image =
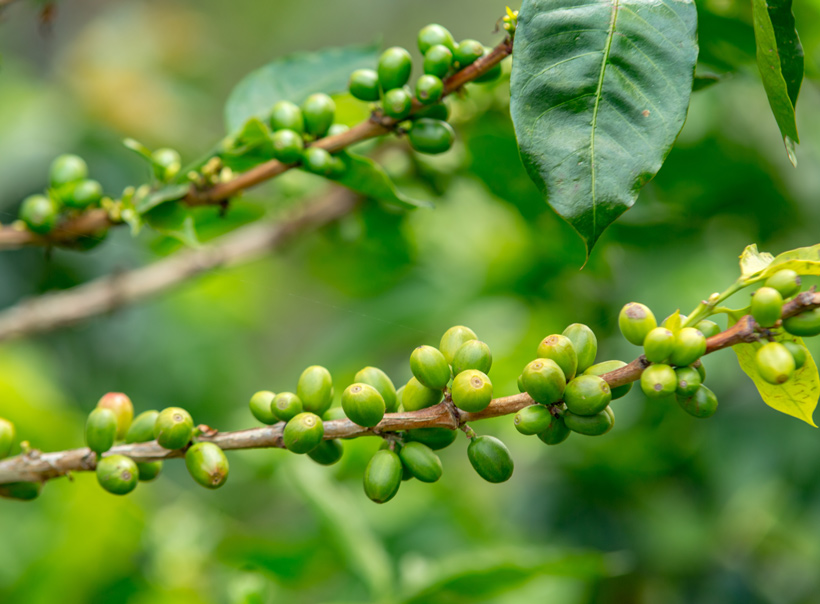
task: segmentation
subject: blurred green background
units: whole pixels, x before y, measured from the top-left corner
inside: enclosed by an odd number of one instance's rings
[[[660,316],[690,308],[737,277],[737,256],[749,242],[774,253],[820,242],[820,96],[816,69],[820,58],[820,0],[805,0],[794,7],[808,62],[799,104],[799,168],[789,164],[754,65],[754,45],[748,2],[701,0],[701,69],[726,75],[720,83],[694,96],[687,123],[665,166],[630,211],[603,236],[585,269],[582,241],[546,207],[518,160],[504,83],[471,91],[453,107],[458,147],[434,161],[409,155],[402,144],[391,144],[380,157],[405,191],[435,201],[438,209],[402,214],[374,204],[262,261],[206,276],[152,301],[57,332],[0,345],[0,415],[16,422],[20,436],[45,451],[82,446],[84,417],[107,390],[126,391],[140,409],[186,406],[197,420],[225,430],[255,425],[246,402],[257,389],[292,390],[303,367],[316,363],[332,369],[338,393],[364,365],[379,365],[399,384],[409,379],[408,353],[420,343],[436,344],[447,326],[470,325],[494,350],[493,380],[497,394],[516,393],[515,379],[542,337],[579,320],[599,333],[599,358],[631,359],[639,353],[617,334],[617,312],[629,300],[643,301]],[[820,601],[820,446],[815,429],[766,407],[729,352],[708,357],[709,386],[720,396],[720,410],[709,422],[689,417],[674,404],[648,402],[638,390],[616,403],[616,428],[602,439],[575,437],[554,449],[514,431],[511,417],[477,423],[474,429],[503,438],[517,462],[514,477],[504,485],[484,484],[468,465],[463,437],[443,453],[444,478],[433,486],[411,481],[385,506],[372,505],[361,490],[361,474],[377,439],[349,442],[343,463],[327,469],[278,449],[230,453],[231,477],[225,489],[208,493],[189,480],[182,463],[168,463],[161,478],[121,499],[101,491],[92,473],[50,482],[36,503],[0,502],[0,603],[49,603],[464,602],[810,603]],[[12,222],[21,198],[44,187],[49,161],[63,151],[86,156],[93,175],[114,193],[148,178],[142,163],[119,144],[128,135],[154,146],[174,146],[190,161],[224,135],[221,110],[230,89],[246,72],[288,52],[375,41],[414,48],[415,31],[433,21],[488,44],[505,5],[489,1],[373,0],[267,2],[61,0],[47,32],[37,22],[38,2],[23,0],[1,14],[0,30],[0,223]],[[133,240],[125,228],[90,253],[30,249],[0,254],[0,306],[153,261],[179,246],[148,232]],[[250,193],[227,216],[231,225],[321,192],[324,183],[295,173]],[[199,220],[214,232],[215,211],[202,209]]]

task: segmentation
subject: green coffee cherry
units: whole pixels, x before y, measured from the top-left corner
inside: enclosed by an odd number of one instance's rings
[[[306,133],[317,138],[324,136],[334,121],[336,107],[334,102],[330,96],[322,93],[317,93],[308,97],[303,103],[301,107]]]
[[[272,410],[272,404],[275,394],[269,391],[259,391],[252,396],[249,403],[250,410],[253,416],[259,421],[264,424],[271,425],[277,422],[278,418],[274,414]]]
[[[795,370],[795,362],[794,358],[787,348],[782,344],[778,342],[769,342],[758,349],[755,358],[756,367],[761,378],[768,383],[778,385],[787,381],[793,374]]]
[[[65,154],[57,157],[52,163],[49,170],[49,176],[51,187],[59,187],[63,185],[85,179],[88,175],[88,167],[85,161],[81,157],[71,154]]]
[[[146,482],[154,480],[161,472],[163,465],[163,461],[155,461],[153,462],[147,462],[137,463],[138,475],[138,480],[142,482]]]
[[[537,359],[527,364],[522,373],[522,381],[527,394],[537,402],[544,404],[551,404],[561,400],[566,384],[564,373],[555,361],[548,359]]]
[[[132,421],[134,414],[134,408],[132,402],[128,396],[123,393],[115,392],[109,392],[102,396],[97,403],[97,408],[107,408],[114,412],[117,422],[117,429],[116,438],[119,440],[124,439]]]
[[[751,306],[751,314],[760,327],[772,327],[780,319],[783,303],[783,299],[779,291],[770,287],[761,287],[756,291],[752,297]]]
[[[171,407],[165,409],[159,413],[154,428],[154,436],[160,446],[164,448],[173,450],[185,447],[189,442],[193,433],[194,424],[191,415],[184,409],[177,407]]]
[[[655,363],[661,363],[666,362],[675,349],[676,339],[675,334],[669,330],[663,327],[657,327],[649,332],[644,341],[644,355],[648,361]]]
[[[704,382],[706,378],[706,370],[702,360],[701,360],[697,363],[692,365],[698,372],[701,378],[701,381]]]
[[[670,395],[675,392],[677,385],[677,377],[675,372],[669,365],[663,364],[655,364],[645,369],[641,376],[641,389],[648,398],[659,399]]]
[[[795,370],[801,369],[805,364],[808,359],[809,353],[805,346],[803,346],[795,342],[789,341],[782,341],[783,346],[787,348],[791,354],[795,362]]]
[[[407,441],[415,442],[419,442],[427,446],[433,450],[438,450],[446,448],[456,440],[457,435],[457,431],[446,428],[431,427],[433,428],[421,428],[407,431],[405,437]]]
[[[684,327],[675,334],[675,346],[669,358],[669,362],[674,365],[681,367],[690,365],[696,362],[699,358],[705,354],[707,345],[705,336],[698,330],[692,327]]]
[[[372,386],[362,383],[354,383],[346,388],[342,394],[341,403],[347,417],[356,424],[366,427],[376,426],[382,419],[385,413],[385,401],[379,392]]]
[[[217,489],[224,485],[227,480],[229,472],[229,466],[227,458],[219,446],[211,442],[199,442],[190,447],[185,454],[185,462],[189,473],[196,482],[209,489]]]
[[[430,47],[424,55],[423,68],[425,74],[429,74],[443,79],[449,71],[453,63],[453,53],[451,49],[443,45],[438,44]]]
[[[15,429],[13,423],[0,417],[0,459],[2,459],[9,456],[15,439]]]
[[[565,413],[563,418],[566,425],[571,431],[588,436],[599,436],[605,434],[611,430],[614,424],[614,414],[609,406],[595,415],[589,416],[577,415],[568,411]]]
[[[380,98],[380,89],[378,75],[373,69],[359,69],[352,72],[349,82],[349,90],[351,95],[356,98],[363,101],[378,101]]]
[[[471,64],[484,55],[484,47],[480,42],[470,39],[460,41],[454,51],[454,61],[458,64],[458,68],[462,69]]]
[[[425,55],[433,46],[442,45],[452,51],[456,47],[451,33],[447,29],[440,25],[436,24],[429,24],[420,30],[417,39],[418,47],[421,54]]]
[[[333,387],[331,374],[325,367],[313,365],[305,369],[301,375],[298,382],[296,394],[303,404],[304,410],[319,415],[323,414],[331,406],[333,397]]]
[[[703,334],[707,339],[716,335],[721,332],[721,328],[717,324],[712,321],[708,320],[702,320],[695,325],[695,328],[703,333]]]
[[[71,208],[82,209],[98,204],[102,198],[103,194],[102,184],[94,180],[86,179],[73,185],[71,193],[63,199],[64,205]]]
[[[50,198],[43,195],[33,195],[24,199],[20,208],[19,215],[20,219],[24,222],[29,230],[35,233],[43,235],[48,234],[56,226],[58,218],[59,210],[58,204]]]
[[[327,150],[316,147],[309,147],[304,152],[302,158],[302,164],[305,170],[314,174],[321,176],[329,177],[333,171],[334,167],[333,156]]]
[[[287,422],[297,415],[304,411],[303,403],[297,395],[291,392],[283,392],[275,396],[271,403],[271,412],[278,421],[283,421]]]
[[[412,67],[412,60],[410,54],[406,49],[399,47],[392,47],[384,51],[378,62],[377,70],[379,83],[384,91],[389,91],[395,89],[399,89],[407,83],[409,79]]]
[[[273,133],[271,140],[273,148],[274,157],[279,161],[286,164],[291,164],[299,162],[302,158],[304,150],[304,142],[301,135],[294,130],[288,129],[282,129]]]
[[[480,340],[474,339],[466,342],[458,349],[452,361],[453,373],[457,375],[462,372],[470,369],[474,369],[487,374],[492,366],[492,355],[489,346]]]
[[[816,308],[801,313],[783,320],[782,325],[786,332],[799,337],[811,337],[820,334],[820,308]]]
[[[438,404],[441,400],[443,395],[443,391],[439,389],[432,389],[423,385],[417,378],[412,377],[402,389],[401,402],[405,411],[414,411],[432,406]]]
[[[135,443],[146,442],[154,440],[154,427],[160,412],[154,410],[150,410],[139,414],[132,422],[126,434],[125,443]]]
[[[584,375],[596,375],[600,376],[604,374],[626,366],[625,362],[617,360],[609,360],[591,366],[584,371]],[[611,393],[612,401],[623,397],[632,389],[632,384],[631,382],[611,389]]]
[[[611,400],[611,391],[609,385],[603,378],[593,375],[582,375],[572,380],[567,384],[564,394],[564,401],[568,410],[576,415],[585,416],[592,416],[604,410],[609,404]]]
[[[480,371],[471,369],[459,373],[454,379],[451,393],[453,402],[458,408],[468,412],[479,412],[486,408],[492,400],[493,390],[492,384],[488,376]]]
[[[348,419],[341,407],[332,407],[323,414],[322,418],[324,422],[342,419]]]
[[[341,134],[350,130],[350,127],[345,124],[338,123],[334,123],[329,129],[327,135],[330,136],[337,136]]]
[[[538,438],[547,445],[556,445],[565,441],[569,436],[571,432],[564,420],[563,416],[558,417],[551,415],[550,423],[546,429],[538,433]]]
[[[706,386],[700,385],[693,395],[688,398],[678,397],[678,402],[682,409],[691,415],[698,418],[707,418],[712,416],[716,411],[718,404],[717,396]]]
[[[796,272],[789,269],[782,269],[769,277],[766,281],[765,286],[775,289],[780,293],[782,298],[786,299],[798,293],[801,286],[801,276]]]
[[[301,109],[295,104],[289,101],[279,101],[273,106],[270,116],[270,126],[273,131],[286,130],[291,130],[301,134],[305,132],[305,120]]]
[[[439,349],[446,359],[447,363],[452,364],[456,353],[463,344],[468,341],[478,339],[477,335],[469,328],[464,326],[453,326],[444,333],[441,339]]]
[[[444,101],[423,107],[414,114],[413,119],[428,118],[446,122],[449,117],[449,110]]]
[[[410,361],[411,370],[418,381],[429,388],[436,389],[443,389],[449,381],[451,375],[450,368],[444,356],[439,350],[434,347],[426,345],[422,345],[417,347],[411,354]]]
[[[525,435],[534,435],[543,432],[549,428],[553,416],[547,407],[539,404],[535,404],[523,408],[517,412],[514,418],[514,425],[518,432]]]
[[[327,466],[335,464],[342,458],[344,450],[341,441],[337,439],[332,439],[328,440],[323,440],[313,449],[306,454],[318,464]]]
[[[402,88],[394,88],[385,93],[383,101],[383,108],[385,115],[398,120],[402,120],[408,117],[412,109],[412,97]]]
[[[95,408],[89,415],[86,423],[85,432],[87,446],[97,454],[101,454],[109,450],[113,445],[117,429],[117,420],[114,412],[109,409],[101,408]]]
[[[500,62],[495,64],[482,74],[472,80],[477,83],[489,83],[498,80],[502,74],[502,67]],[[485,47],[482,56],[485,56],[490,53],[492,49]]]
[[[97,463],[96,470],[96,474],[98,482],[102,488],[111,493],[117,495],[124,495],[132,491],[136,488],[138,482],[139,472],[136,463],[130,458],[123,455],[116,454],[101,458]]]
[[[514,464],[509,451],[502,441],[494,437],[485,435],[470,439],[468,447],[468,457],[471,464],[478,474],[487,481],[493,483],[499,483],[504,482],[512,476],[514,469]]]
[[[421,118],[414,121],[408,133],[408,139],[412,147],[418,152],[430,154],[439,154],[448,151],[452,146],[455,136],[453,129],[447,122],[430,118]]]
[[[357,372],[354,378],[354,382],[367,384],[376,389],[383,398],[386,412],[395,412],[398,406],[395,386],[387,374],[378,368],[368,366]]]
[[[523,382],[523,374],[520,374],[517,379],[517,386],[519,393],[525,393],[526,389]]]
[[[642,304],[633,302],[626,304],[620,312],[618,321],[620,330],[624,337],[631,343],[637,346],[642,346],[649,332],[657,327],[657,322],[653,313],[648,307]]]
[[[364,490],[369,499],[377,503],[385,503],[395,496],[401,484],[403,472],[401,460],[395,452],[389,449],[381,449],[372,457],[365,470],[364,477]]]
[[[576,354],[577,360],[577,373],[582,373],[588,368],[593,365],[597,354],[597,339],[593,331],[585,324],[575,323],[568,326],[564,331],[562,335],[569,339]]]
[[[313,413],[309,412],[304,412],[297,415],[287,422],[283,432],[283,440],[286,448],[292,452],[300,454],[307,453],[316,447],[322,441],[324,434],[324,428],[321,418]]]
[[[419,442],[407,442],[399,451],[399,456],[403,465],[408,469],[412,476],[422,482],[429,483],[436,482],[442,476],[442,465],[439,457],[435,454],[431,448]]]
[[[537,349],[537,358],[551,359],[556,362],[563,372],[567,380],[571,380],[576,374],[578,362],[577,355],[570,339],[566,336],[553,334],[543,339]]]
[[[679,397],[684,398],[688,398],[694,395],[702,383],[702,379],[699,372],[694,367],[680,367],[675,370],[677,381],[675,393]]]
[[[41,492],[43,483],[39,482],[15,482],[0,485],[0,497],[25,501],[35,500]]]
[[[442,80],[435,75],[425,74],[420,77],[416,82],[415,91],[416,97],[422,104],[427,105],[433,104],[439,101],[443,94],[444,88]]]

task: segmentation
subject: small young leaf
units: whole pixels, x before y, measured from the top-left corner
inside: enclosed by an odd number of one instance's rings
[[[747,278],[763,270],[773,262],[774,258],[771,254],[764,252],[759,252],[756,244],[751,244],[746,247],[740,256],[740,261],[741,277]]]
[[[413,209],[418,207],[431,208],[435,206],[430,202],[411,198],[399,192],[392,181],[382,167],[370,158],[346,152],[336,154],[345,163],[345,169],[343,175],[332,180],[356,192],[379,201],[406,208]]]
[[[171,201],[176,201],[180,200],[186,196],[190,189],[190,184],[178,184],[166,186],[150,193],[144,197],[135,200],[134,207],[135,211],[139,214],[144,214],[156,207]]]
[[[177,239],[189,247],[199,247],[199,242],[196,233],[194,220],[189,209],[179,203],[164,203],[155,207],[144,215],[145,222],[159,233]]]

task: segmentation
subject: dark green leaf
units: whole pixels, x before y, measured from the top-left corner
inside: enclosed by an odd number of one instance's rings
[[[293,54],[275,60],[249,74],[238,83],[229,96],[225,109],[225,119],[227,132],[236,132],[251,117],[266,118],[274,104],[279,101],[284,100],[300,103],[310,94],[321,92],[332,94],[346,90],[351,71],[361,68],[374,68],[378,59],[378,47],[373,45],[325,49],[317,52]]]
[[[693,92],[697,92],[708,88],[717,83],[721,80],[721,76],[711,73],[701,73],[695,75],[693,83]]]
[[[399,192],[392,181],[382,167],[374,161],[366,157],[346,152],[342,152],[336,155],[345,163],[346,168],[343,175],[332,180],[346,187],[365,196],[384,202],[406,208],[412,208],[421,207],[430,208],[434,207],[432,202],[413,199]]]
[[[607,226],[634,204],[641,187],[656,174],[684,123],[692,89],[694,67],[697,57],[695,4],[690,0],[667,0],[653,3],[640,0],[579,0],[569,6],[562,0],[523,0],[515,39],[511,86],[511,111],[522,156],[530,175],[553,208],[576,229],[586,243],[588,253]]]
[[[196,233],[194,220],[189,208],[178,202],[176,203],[165,203],[155,207],[144,215],[145,221],[148,225],[161,234],[174,238],[191,247],[196,247],[200,246]]]

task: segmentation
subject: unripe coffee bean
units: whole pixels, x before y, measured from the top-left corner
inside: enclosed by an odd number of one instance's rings
[[[350,93],[353,97],[363,101],[378,101],[380,98],[380,88],[378,74],[373,69],[359,69],[352,72],[349,82],[349,89]]]
[[[675,349],[676,339],[675,334],[663,327],[657,327],[649,332],[644,341],[644,355],[649,362],[656,363],[662,363],[667,360]]]
[[[125,443],[135,443],[146,442],[154,440],[154,429],[159,412],[155,410],[149,410],[139,414],[132,422],[125,437]]]
[[[470,340],[478,339],[477,335],[469,328],[461,325],[449,328],[443,335],[441,339],[439,349],[448,363],[452,364],[454,359],[455,354],[464,343]]]
[[[633,302],[624,306],[620,312],[618,321],[620,330],[624,337],[631,343],[637,346],[642,346],[647,334],[653,329],[657,328],[657,322],[653,313],[648,307],[642,304]]]
[[[716,335],[721,332],[721,328],[714,322],[710,320],[702,320],[695,325],[695,328],[702,332],[707,339]]]
[[[275,396],[271,405],[271,412],[277,420],[287,422],[297,415],[303,412],[304,408],[301,400],[296,394],[289,392],[283,392]]]
[[[51,186],[56,188],[66,184],[76,182],[87,178],[88,174],[88,167],[85,161],[79,156],[72,154],[64,154],[57,157],[52,163],[49,170],[49,177]]]
[[[684,327],[675,334],[675,346],[669,358],[670,363],[677,366],[687,366],[692,364],[705,354],[707,345],[705,336],[697,329],[690,327]]]
[[[171,407],[165,409],[158,414],[154,429],[154,436],[160,446],[167,449],[180,449],[186,446],[192,437],[194,425],[191,415],[184,409],[177,407]]]
[[[548,359],[537,359],[527,364],[522,373],[522,380],[526,391],[534,401],[544,404],[551,404],[561,400],[566,384],[564,373],[555,361]]]
[[[324,434],[324,429],[322,421],[320,417],[310,412],[305,412],[297,415],[287,422],[283,432],[283,441],[287,449],[294,453],[301,454],[307,453],[316,447],[322,441]]]
[[[545,405],[535,404],[523,408],[517,412],[514,418],[514,425],[518,432],[525,435],[534,435],[543,432],[549,428],[553,416]]]
[[[342,408],[349,419],[360,426],[369,427],[375,426],[383,419],[385,412],[385,402],[380,393],[372,386],[362,383],[354,383],[346,388],[343,393],[341,399]]]
[[[810,337],[820,335],[820,308],[816,308],[801,313],[783,320],[782,325],[786,332],[799,337]]]
[[[302,136],[294,130],[286,129],[275,131],[271,138],[274,157],[279,161],[286,164],[292,164],[297,163],[303,159],[304,149],[304,142]]]
[[[357,372],[354,378],[354,382],[368,384],[377,390],[381,395],[384,401],[386,412],[391,413],[396,411],[398,404],[396,389],[392,381],[386,373],[380,369],[368,366]]]
[[[403,472],[401,460],[395,452],[389,449],[381,449],[372,457],[365,470],[364,477],[364,489],[367,496],[376,503],[385,503],[395,496],[401,484]]]
[[[116,438],[120,440],[124,439],[132,421],[134,414],[134,408],[132,402],[128,396],[122,393],[116,392],[109,392],[101,397],[97,404],[97,408],[107,408],[114,412],[116,419],[117,426],[116,433]]]
[[[412,442],[419,442],[427,446],[433,450],[438,450],[446,448],[456,440],[457,434],[457,430],[453,430],[446,428],[433,427],[429,428],[422,428],[410,430],[406,432],[405,439]]]
[[[471,369],[459,373],[454,379],[451,393],[453,402],[458,408],[468,412],[478,412],[483,410],[489,405],[492,400],[493,392],[493,387],[489,378],[483,372]]]
[[[427,50],[424,54],[423,69],[425,74],[433,75],[439,78],[444,78],[449,71],[453,63],[453,53],[450,49],[443,45],[434,45]]]
[[[15,439],[15,429],[13,423],[3,418],[0,418],[0,459],[2,459],[9,456]]]
[[[768,383],[777,385],[782,384],[788,380],[793,374],[795,370],[795,363],[794,358],[787,348],[782,344],[778,342],[770,342],[760,347],[757,352],[755,358],[756,367],[761,378]]]
[[[441,99],[444,89],[443,81],[435,75],[425,74],[420,77],[416,82],[415,91],[416,97],[422,104],[427,105],[433,104],[437,102]]]
[[[451,125],[445,121],[428,117],[425,117],[414,120],[408,133],[408,139],[413,149],[419,152],[429,154],[438,154],[446,152],[452,147],[455,137],[455,133]]]
[[[437,404],[441,401],[443,394],[443,390],[432,389],[425,386],[413,376],[402,389],[401,403],[405,411],[414,411],[432,406]]]
[[[604,410],[611,401],[611,391],[607,382],[599,376],[591,375],[582,375],[572,380],[567,384],[564,394],[564,401],[568,410],[576,415],[592,416]]]
[[[138,482],[139,472],[136,463],[130,458],[123,455],[116,454],[104,457],[97,462],[96,470],[96,474],[98,482],[103,489],[113,494],[120,495],[124,495],[132,491],[136,488]]]
[[[454,60],[457,64],[459,70],[463,69],[484,55],[484,46],[478,41],[470,39],[465,39],[458,43],[454,50]]]
[[[324,422],[337,420],[342,419],[348,419],[341,407],[332,407],[323,414],[322,418]]]
[[[147,462],[137,463],[138,473],[138,480],[142,482],[146,482],[154,480],[161,472],[163,465],[163,461],[155,461],[153,462]]]
[[[599,436],[605,434],[611,430],[614,424],[614,414],[609,406],[592,416],[577,415],[569,411],[564,414],[563,418],[566,425],[571,431],[588,436]]]
[[[442,465],[439,457],[435,454],[431,448],[419,442],[409,442],[400,448],[398,453],[402,463],[414,477],[422,482],[429,483],[435,482],[440,479],[442,472]]]
[[[387,116],[397,120],[403,120],[409,116],[412,109],[412,97],[402,88],[394,88],[385,92],[383,100],[383,111]]]
[[[20,218],[31,232],[43,235],[48,234],[57,224],[59,213],[59,205],[52,199],[43,195],[32,195],[24,199],[20,208],[19,215]]]
[[[570,325],[564,330],[562,335],[566,336],[571,342],[577,358],[577,367],[576,372],[581,373],[594,364],[597,353],[597,339],[593,331],[587,325],[579,323],[575,323]]]
[[[663,398],[670,395],[675,392],[677,385],[677,377],[675,372],[669,365],[663,364],[655,364],[645,369],[641,376],[641,389],[648,398],[657,399]]]
[[[475,471],[485,480],[492,483],[499,483],[504,482],[512,476],[514,469],[514,463],[507,447],[497,438],[485,435],[472,438],[468,446],[468,458]]]
[[[313,449],[306,454],[318,464],[327,466],[335,464],[342,458],[344,450],[342,442],[337,439],[331,439],[327,440],[323,440]]]
[[[115,413],[109,409],[103,408],[95,408],[88,416],[85,429],[86,443],[89,448],[97,454],[101,454],[109,450],[113,445],[115,439],[117,428],[117,423]]]
[[[564,420],[563,416],[557,416],[552,415],[550,422],[547,428],[541,432],[538,433],[538,438],[547,445],[556,445],[565,441],[569,436],[571,432]]]
[[[448,384],[451,374],[450,368],[443,354],[437,349],[431,346],[424,345],[418,347],[411,353],[410,362],[411,371],[418,381],[429,388],[434,389],[443,389]]]
[[[600,376],[620,368],[626,366],[625,362],[618,360],[609,360],[591,366],[584,371],[584,375],[596,375]],[[611,389],[611,393],[612,401],[623,397],[632,389],[632,382],[628,383]]]
[[[783,341],[782,343],[792,355],[795,362],[795,370],[801,369],[805,364],[808,359],[809,353],[805,346],[803,346],[795,342],[789,341]]]
[[[440,25],[436,24],[430,24],[420,30],[417,39],[418,47],[421,54],[424,55],[435,45],[443,45],[452,51],[455,47],[454,40],[451,33],[447,29]]]
[[[801,278],[798,273],[790,269],[782,269],[769,277],[766,281],[764,286],[776,289],[780,293],[782,298],[786,299],[798,293],[801,286]]]
[[[702,383],[702,379],[699,372],[695,369],[691,367],[680,367],[675,370],[677,381],[675,393],[679,397],[688,398],[694,395]]]
[[[227,457],[219,446],[211,442],[199,442],[190,447],[185,454],[185,462],[189,473],[196,482],[209,489],[216,489],[224,485],[228,477],[229,467]]]
[[[305,132],[305,123],[302,111],[297,105],[289,101],[279,101],[272,107],[270,118],[270,126],[273,131],[286,130],[293,131],[301,135]]]
[[[325,367],[313,365],[303,371],[298,381],[296,394],[302,403],[304,410],[319,415],[323,414],[332,404],[332,391],[333,387],[331,374]]]
[[[95,180],[85,179],[74,184],[71,188],[71,193],[63,198],[63,202],[66,207],[77,209],[84,209],[99,203],[103,196],[103,190],[101,184]]]
[[[272,410],[272,404],[275,394],[270,391],[259,391],[252,396],[249,403],[250,410],[253,416],[259,421],[264,424],[271,425],[276,423],[278,419],[274,414]]]
[[[383,90],[388,91],[401,88],[408,82],[412,67],[412,59],[409,53],[406,49],[399,47],[391,47],[384,51],[379,59],[377,68],[378,78],[380,84]]]
[[[751,306],[751,314],[760,327],[772,327],[780,319],[783,303],[783,299],[778,290],[770,287],[761,287],[756,291],[752,297]]]
[[[336,107],[334,102],[331,97],[323,93],[316,93],[308,97],[303,103],[301,107],[306,133],[317,138],[324,136],[334,121]]]
[[[543,339],[537,349],[537,358],[551,359],[556,362],[564,374],[566,380],[571,380],[576,374],[578,362],[577,355],[571,341],[568,337],[561,335],[553,334]]]
[[[488,374],[492,365],[492,356],[491,351],[488,345],[480,340],[474,339],[466,342],[458,349],[452,361],[453,371],[456,375],[467,370],[474,369]]]
[[[707,418],[712,416],[716,411],[718,404],[717,398],[713,392],[705,386],[701,384],[692,396],[688,398],[678,397],[677,400],[682,409],[691,415],[698,418]]]

